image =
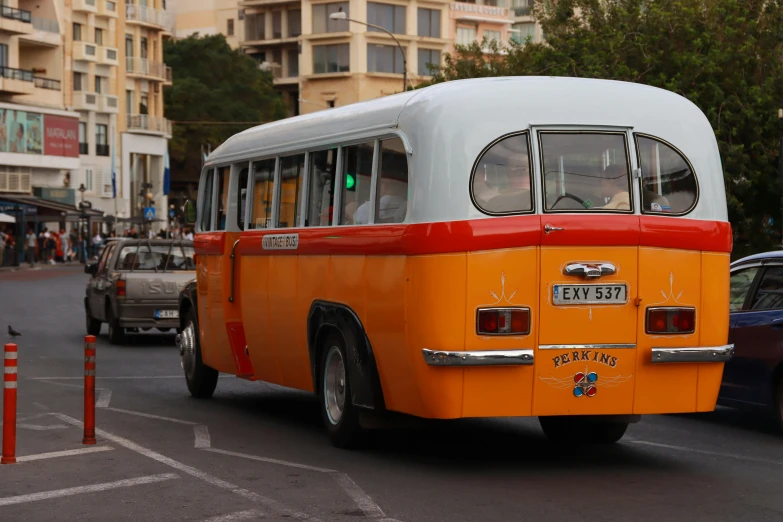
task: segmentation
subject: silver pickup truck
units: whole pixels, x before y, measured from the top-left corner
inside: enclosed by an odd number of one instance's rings
[[[155,328],[162,332],[179,329],[178,304],[179,292],[187,282],[195,278],[195,267],[192,242],[184,240],[146,239],[121,239],[109,241],[98,260],[87,264],[84,271],[92,276],[87,285],[85,301],[86,327],[88,335],[98,335],[104,322],[108,324],[110,343],[121,344],[126,341],[126,332],[148,331]]]

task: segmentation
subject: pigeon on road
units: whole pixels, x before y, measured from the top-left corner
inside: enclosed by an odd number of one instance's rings
[[[19,332],[15,330],[9,325],[8,326],[8,334],[13,338],[20,337],[22,334]]]

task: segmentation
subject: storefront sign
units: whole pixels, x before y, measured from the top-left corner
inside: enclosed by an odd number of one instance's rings
[[[0,152],[5,152],[36,155],[46,155],[70,157],[79,157],[78,140],[78,119],[61,116],[49,115],[10,109],[0,109]]]
[[[457,11],[478,14],[507,17],[509,11],[505,8],[490,6],[473,4],[469,3],[457,2],[459,3],[451,3],[449,8],[453,11]]]
[[[65,204],[71,206],[75,206],[75,189],[38,187],[33,187],[34,195],[43,199]]]

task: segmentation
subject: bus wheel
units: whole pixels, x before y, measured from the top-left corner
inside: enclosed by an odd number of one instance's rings
[[[361,433],[361,428],[359,424],[359,412],[352,402],[349,375],[347,367],[348,359],[346,355],[345,344],[342,336],[335,332],[328,334],[321,356],[320,369],[320,380],[321,388],[320,392],[322,417],[328,432],[329,439],[334,446],[342,448],[349,448],[355,446],[359,440]]]
[[[184,371],[188,389],[192,396],[198,398],[211,398],[217,385],[218,371],[203,364],[202,360],[199,337],[196,326],[195,312],[191,309],[186,318],[186,326],[178,336],[176,341],[180,351],[181,365]]]
[[[616,422],[599,419],[592,419],[588,417],[556,416],[539,417],[540,425],[549,440],[556,443],[611,444],[620,440],[624,435],[628,426],[628,422]]]

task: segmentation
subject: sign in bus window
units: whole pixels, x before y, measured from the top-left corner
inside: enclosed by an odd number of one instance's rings
[[[376,194],[376,210],[375,223],[401,223],[405,220],[407,212],[408,188],[408,170],[407,157],[403,143],[398,137],[393,139],[382,140],[379,145],[380,157],[378,168],[379,176]]]
[[[335,178],[336,174],[337,148],[311,153],[309,200],[307,217],[305,226],[328,226],[332,224]]]
[[[343,183],[341,200],[342,210],[339,223],[343,225],[360,224],[368,224],[370,213],[369,209],[374,143],[371,142],[342,148],[343,158],[342,162],[343,170]]]
[[[485,212],[495,214],[532,211],[532,199],[529,148],[527,133],[522,133],[501,139],[489,147],[482,155],[473,173],[472,186],[474,200],[478,207]]]
[[[277,226],[280,228],[289,228],[298,226],[300,211],[301,194],[305,163],[305,154],[281,158],[281,171],[280,210]]]
[[[547,211],[598,211],[629,212],[633,209],[630,194],[630,178],[625,133],[557,133],[543,132],[539,134],[541,144],[545,193],[545,207]]]
[[[253,162],[252,218],[248,228],[260,229],[271,228],[273,196],[274,192],[274,181],[275,159],[269,159],[265,160]]]
[[[692,169],[690,165],[681,154],[666,144],[651,138],[637,135],[637,147],[642,175],[642,211],[646,213],[662,213],[667,214],[688,212],[695,205],[697,194],[697,182]]]

